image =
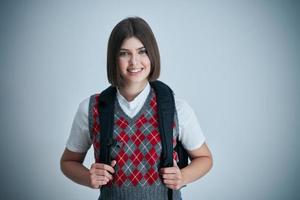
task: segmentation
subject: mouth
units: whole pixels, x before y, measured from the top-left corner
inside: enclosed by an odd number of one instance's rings
[[[132,73],[138,73],[144,70],[144,68],[140,68],[136,67],[137,68],[129,68],[128,67],[127,72]]]

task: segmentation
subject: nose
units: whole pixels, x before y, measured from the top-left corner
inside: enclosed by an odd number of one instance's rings
[[[133,53],[130,59],[130,63],[134,66],[137,64],[138,60],[137,56],[134,54]]]

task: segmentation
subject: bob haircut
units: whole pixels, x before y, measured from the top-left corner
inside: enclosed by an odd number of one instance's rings
[[[144,46],[151,63],[151,68],[150,73],[148,77],[148,81],[153,81],[157,80],[160,74],[160,56],[158,46],[156,40],[152,31],[150,27],[144,19],[137,17],[130,17],[124,19],[117,24],[112,31],[110,35],[108,43],[107,56],[107,75],[109,83],[113,86],[123,86],[123,80],[121,76],[117,61],[119,54],[120,48],[124,40],[133,37],[139,39]]]

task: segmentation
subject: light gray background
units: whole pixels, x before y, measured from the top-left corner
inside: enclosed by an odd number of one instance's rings
[[[1,165],[1,199],[61,199],[65,200],[96,199],[99,191],[75,184],[62,175],[59,168],[59,160],[69,133],[72,121],[78,105],[84,98],[103,89],[109,85],[106,79],[106,50],[108,37],[115,24],[125,17],[137,15],[146,19],[154,31],[160,47],[162,62],[162,74],[160,79],[172,86],[178,97],[186,100],[195,110],[214,157],[214,167],[207,176],[183,189],[183,199],[232,200],[300,199],[299,188],[299,158],[300,76],[300,22],[300,1],[281,1],[25,1],[1,1],[0,20],[1,108]],[[88,167],[94,159],[90,151],[85,163]]]

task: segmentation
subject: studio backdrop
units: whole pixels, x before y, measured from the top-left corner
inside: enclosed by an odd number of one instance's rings
[[[300,183],[299,167],[300,93],[300,3],[296,1],[134,1],[23,1],[9,0],[0,2],[0,78],[1,88],[0,125],[1,185],[0,189],[1,199],[18,199],[68,200],[97,199],[99,191],[76,184],[65,177],[60,170],[59,161],[69,135],[73,118],[80,102],[87,97],[104,89],[109,85],[106,76],[106,52],[108,37],[114,25],[127,16],[138,16],[144,18],[150,25],[157,39],[161,55],[162,67],[160,79],[170,85],[178,98],[185,99],[194,110],[213,155],[214,163],[212,170],[204,177],[182,189],[184,200],[265,200],[300,199],[299,187]],[[89,168],[93,161],[93,152],[91,148],[84,163]]]

